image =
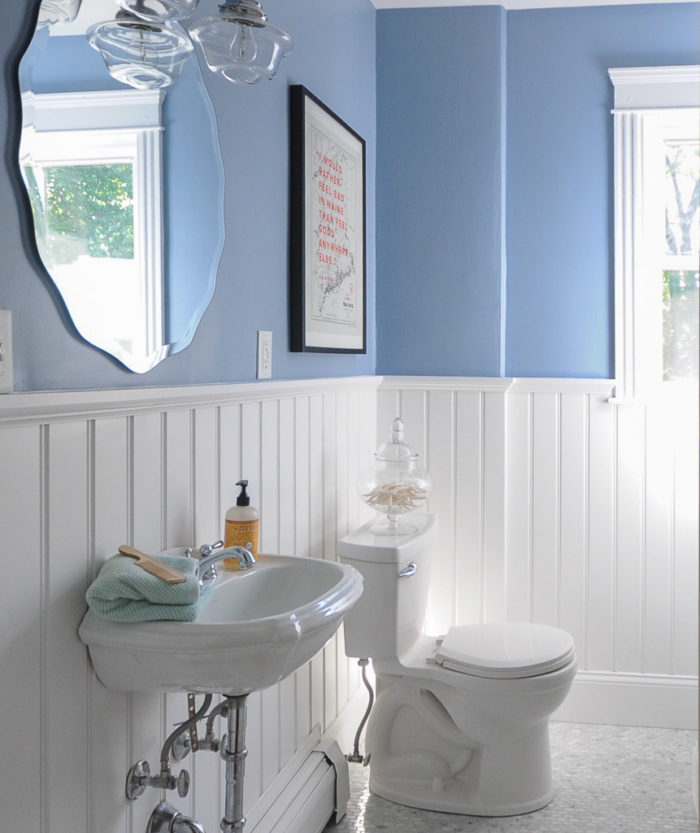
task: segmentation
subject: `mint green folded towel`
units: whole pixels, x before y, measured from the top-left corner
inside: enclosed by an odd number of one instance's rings
[[[198,559],[168,553],[184,551],[181,547],[155,556],[165,564],[183,573],[187,581],[177,584],[170,584],[138,567],[134,559],[117,554],[107,560],[86,592],[86,600],[90,609],[99,616],[114,622],[131,623],[164,620],[192,622],[211,598],[211,588],[201,589],[198,582]]]

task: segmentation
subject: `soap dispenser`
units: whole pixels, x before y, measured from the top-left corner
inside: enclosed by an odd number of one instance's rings
[[[260,522],[258,509],[250,505],[250,499],[246,491],[248,484],[248,480],[240,480],[235,484],[241,488],[236,500],[236,504],[228,509],[225,516],[225,522],[224,543],[226,547],[235,546],[246,547],[256,559],[258,554],[259,526]],[[235,570],[240,569],[237,558],[229,558],[224,560],[225,568]]]

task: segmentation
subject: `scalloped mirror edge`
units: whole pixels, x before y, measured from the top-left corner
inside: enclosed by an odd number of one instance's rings
[[[168,89],[143,91],[115,82],[81,33],[101,14],[114,11],[114,0],[84,0],[78,18],[71,24],[37,25],[17,65],[22,112],[18,171],[27,196],[27,222],[42,270],[63,300],[68,317],[81,337],[134,372],[144,373],[190,344],[213,296],[224,240],[224,173],[214,109],[205,87],[197,59],[191,53],[180,77]],[[41,2],[36,3],[37,20]]]

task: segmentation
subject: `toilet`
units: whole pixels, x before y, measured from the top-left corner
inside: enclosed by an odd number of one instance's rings
[[[577,668],[572,636],[559,628],[528,623],[495,623],[455,626],[440,638],[423,633],[428,594],[431,554],[436,543],[437,524],[433,514],[410,515],[413,533],[402,535],[373,534],[371,522],[342,539],[337,546],[339,559],[361,571],[364,581],[364,594],[344,618],[345,652],[349,657],[372,658],[377,681],[377,698],[367,725],[365,751],[369,758],[371,792],[400,804],[423,809],[481,816],[507,816],[531,812],[546,806],[553,797],[548,724],[551,714],[565,700]]]

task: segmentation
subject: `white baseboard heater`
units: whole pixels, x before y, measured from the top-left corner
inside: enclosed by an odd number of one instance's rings
[[[349,797],[349,778],[347,762],[335,740],[320,740],[320,729],[315,728],[305,744],[299,749],[254,806],[249,816],[246,827],[252,833],[321,833],[331,819],[337,822],[343,817]]]

